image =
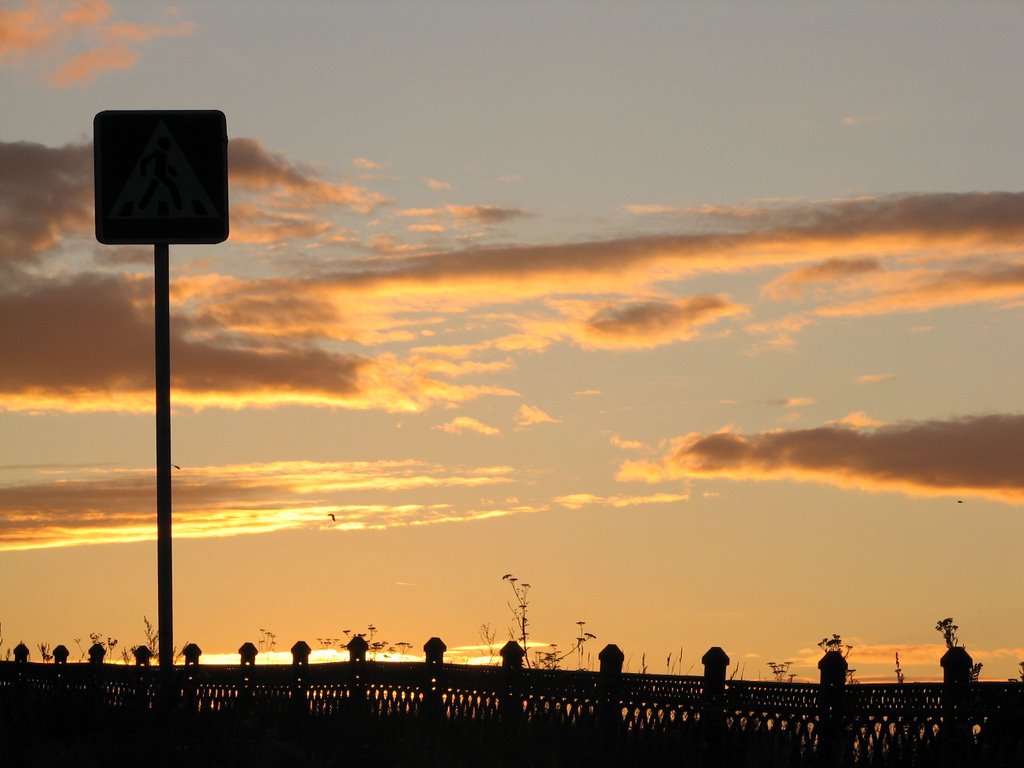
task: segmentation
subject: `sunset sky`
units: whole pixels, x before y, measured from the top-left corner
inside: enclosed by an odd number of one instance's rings
[[[126,647],[143,641],[143,616],[157,620],[152,247],[99,245],[94,236],[92,118],[105,109],[221,109],[228,119],[231,237],[220,245],[171,245],[175,645],[195,640],[208,654],[231,652],[269,629],[284,647],[378,627],[377,637],[415,646],[439,634],[455,658],[480,658],[482,623],[509,639],[509,573],[530,584],[532,639],[567,648],[585,620],[593,656],[610,641],[624,649],[629,670],[698,672],[708,646],[722,645],[746,680],[770,676],[768,661],[791,661],[798,676],[817,679],[818,640],[841,633],[860,680],[892,680],[897,650],[909,680],[940,677],[938,620],[952,615],[985,680],[1017,676],[1024,656],[1024,516],[1024,99],[1024,6],[1018,3],[492,2],[146,2],[0,0],[0,649],[108,636]]]

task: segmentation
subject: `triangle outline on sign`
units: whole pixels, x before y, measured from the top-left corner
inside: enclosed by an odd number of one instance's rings
[[[198,219],[217,218],[220,214],[165,123],[161,119],[124,184],[108,214],[108,219]]]

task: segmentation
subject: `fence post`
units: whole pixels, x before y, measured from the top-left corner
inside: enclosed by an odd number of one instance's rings
[[[617,741],[622,720],[622,694],[623,682],[622,673],[625,656],[623,651],[615,644],[608,644],[599,653],[599,670],[596,694],[596,720],[597,736],[595,743],[599,752],[592,761],[595,765],[604,766],[618,764]]]
[[[301,640],[295,643],[290,650],[292,657],[292,663],[297,672],[305,670],[308,666],[311,648],[305,641]]]
[[[23,643],[19,643],[13,650],[14,661],[19,664],[24,664],[28,661],[30,653],[29,648]]]
[[[423,715],[432,722],[440,719],[443,708],[442,700],[444,687],[443,677],[444,663],[444,654],[447,647],[441,638],[435,636],[428,639],[423,648],[425,656],[424,669],[424,682]]]
[[[820,730],[818,741],[819,764],[824,766],[836,764],[841,756],[838,747],[845,729],[845,698],[848,664],[841,651],[832,650],[826,652],[817,665],[820,671],[819,694],[819,717],[818,726]]]
[[[182,651],[184,659],[184,664],[186,667],[199,665],[199,661],[202,654],[201,648],[195,643],[190,643],[185,645]]]
[[[54,661],[55,664],[60,665],[66,664],[70,654],[69,650],[62,644],[54,648],[52,652]]]
[[[523,662],[526,652],[516,641],[509,640],[499,652],[502,659],[502,664],[504,683],[500,711],[502,721],[508,723],[517,722],[522,719],[523,712],[522,685],[522,670]]]
[[[256,646],[251,642],[245,642],[238,650],[240,657],[240,665],[243,667],[247,667],[254,666],[258,651]]]
[[[148,706],[150,701],[150,682],[147,674],[152,654],[148,646],[140,645],[132,648],[136,669],[135,678],[135,688],[134,692],[135,706],[141,710],[145,710]]]
[[[719,766],[722,761],[723,720],[727,670],[731,659],[720,646],[712,646],[703,656],[701,660],[704,668],[701,715],[701,744],[707,766]]]
[[[253,704],[252,677],[258,650],[255,644],[248,641],[238,648],[240,659],[239,671],[240,675],[239,703],[243,711],[247,711]]]
[[[731,659],[721,647],[713,646],[705,653],[701,660],[704,666],[703,689],[703,697],[705,702],[719,702],[724,698],[726,681],[726,673]]]
[[[360,635],[355,635],[349,642],[346,647],[349,653],[350,686],[349,709],[350,715],[361,716],[367,708],[365,684],[364,678],[365,674],[366,656],[369,645],[365,638]]]
[[[104,646],[97,642],[88,649],[89,664],[98,665],[103,663],[106,654],[106,650]]]
[[[190,713],[195,713],[201,702],[198,693],[199,660],[202,653],[201,648],[193,642],[184,645],[182,652],[184,660],[184,670],[182,678],[182,693],[185,710]]]
[[[309,659],[311,648],[304,640],[299,640],[291,647],[293,676],[292,707],[295,714],[300,716],[310,714],[310,703],[308,699],[308,684],[307,680]]]
[[[940,738],[941,750],[941,765],[946,766],[959,766],[966,761],[968,749],[968,696],[970,688],[973,660],[964,647],[956,646],[947,650],[940,661],[943,672],[942,715],[942,729]]]

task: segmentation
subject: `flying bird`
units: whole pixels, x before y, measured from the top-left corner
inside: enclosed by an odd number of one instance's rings
[[[336,519],[335,514],[331,513],[329,513],[329,517],[330,517],[332,521],[336,522]]]

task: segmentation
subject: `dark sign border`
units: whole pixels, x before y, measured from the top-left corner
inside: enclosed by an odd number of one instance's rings
[[[218,110],[130,111],[107,110],[96,114],[94,121],[95,225],[97,241],[106,244],[210,244],[223,242],[229,235],[227,161],[227,135],[225,114]],[[190,164],[219,215],[205,218],[149,218],[127,219],[110,218],[109,213],[132,173],[148,142],[162,120]]]

